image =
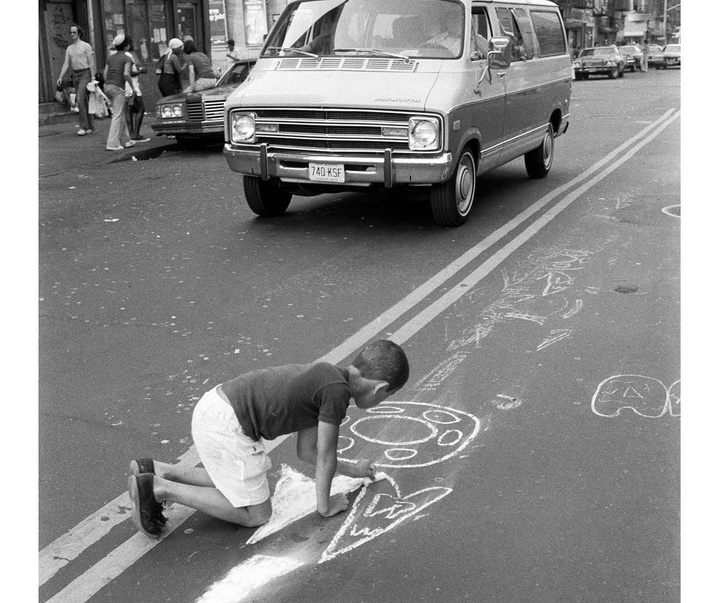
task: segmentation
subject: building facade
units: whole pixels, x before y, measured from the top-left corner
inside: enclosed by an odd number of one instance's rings
[[[618,43],[639,44],[646,40],[650,43],[664,44],[674,42],[680,42],[680,25],[681,13],[680,0],[556,0],[564,19],[570,47],[576,52],[585,47]]]
[[[39,103],[53,102],[57,80],[64,61],[65,50],[70,41],[69,26],[76,22],[84,31],[83,39],[94,47],[97,71],[102,71],[106,60],[112,51],[112,39],[121,32],[132,37],[135,45],[135,54],[141,65],[148,68],[148,74],[140,75],[140,83],[146,99],[146,107],[151,111],[159,95],[154,66],[166,49],[170,38],[193,39],[197,47],[211,58],[215,72],[220,75],[229,65],[227,39],[234,39],[236,47],[244,57],[254,57],[258,55],[265,36],[289,0],[40,0],[39,21]]]

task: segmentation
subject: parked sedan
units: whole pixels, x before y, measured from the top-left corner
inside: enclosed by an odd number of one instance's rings
[[[624,75],[626,61],[616,45],[609,46],[601,46],[583,49],[580,54],[573,62],[573,66],[576,79],[588,79],[590,75],[606,75],[611,79],[615,79]]]
[[[662,62],[656,65],[657,69],[661,68],[666,68],[669,66],[674,66],[681,67],[681,44],[669,44],[664,47],[662,54]]]
[[[642,68],[642,60],[643,56],[642,51],[637,45],[625,45],[618,48],[625,59],[626,63],[626,68],[633,72]]]
[[[165,97],[156,102],[156,121],[150,126],[157,135],[175,136],[179,145],[186,146],[205,140],[222,139],[224,131],[224,104],[229,95],[242,83],[246,80],[256,60],[247,60],[236,63],[225,72],[214,87],[200,92],[183,93]]]
[[[649,51],[648,58],[648,67],[657,67],[662,65],[664,61],[663,58],[663,48],[659,45],[652,44],[648,46]]]

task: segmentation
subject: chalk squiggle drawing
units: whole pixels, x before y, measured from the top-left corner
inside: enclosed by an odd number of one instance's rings
[[[453,339],[448,346],[447,351],[455,351],[471,345],[478,347],[481,340],[490,335],[497,325],[514,320],[525,320],[545,327],[550,317],[557,316],[566,320],[579,313],[583,306],[583,300],[573,296],[570,290],[574,287],[578,272],[586,268],[594,252],[563,247],[546,250],[530,256],[527,267],[511,274],[503,273],[504,284],[501,297],[482,310],[479,321],[464,330],[460,337]],[[552,329],[537,347],[539,351],[569,336],[571,332],[569,329]]]
[[[366,446],[362,453],[366,458],[381,459],[374,462],[377,467],[400,468],[414,468],[434,465],[455,456],[470,444],[480,430],[481,421],[472,414],[459,410],[429,403],[392,401],[383,403],[349,425],[350,436],[343,434],[339,436],[338,449],[338,459],[352,461],[353,453],[344,459],[343,454],[355,447],[359,440]]]
[[[645,418],[659,418],[668,413],[672,416],[680,417],[680,380],[676,381],[668,388],[659,380],[649,377],[638,375],[618,375],[608,378],[600,383],[592,399],[591,408],[594,413],[602,417],[616,417],[625,409]]]
[[[424,509],[440,500],[452,492],[451,488],[438,486],[425,488],[407,495],[402,494],[397,483],[388,475],[386,480],[372,486],[373,496],[367,496],[371,489],[364,487],[360,492],[347,518],[326,549],[322,554],[318,564],[324,563],[361,545],[387,532],[402,522],[418,514]],[[385,490],[375,494],[378,488]]]

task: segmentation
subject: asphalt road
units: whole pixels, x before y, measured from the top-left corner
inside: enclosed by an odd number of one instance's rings
[[[295,199],[282,219],[256,219],[244,203],[240,178],[229,170],[217,147],[194,151],[171,150],[150,161],[127,161],[49,176],[40,180],[40,601],[136,601],[409,602],[424,601],[659,603],[679,601],[680,457],[680,200],[679,147],[680,71],[670,69],[573,83],[571,129],[557,141],[553,171],[541,182],[528,179],[520,159],[480,179],[478,200],[467,223],[457,230],[435,227],[426,199],[380,199],[359,193]],[[190,418],[194,403],[209,387],[250,368],[327,358],[343,365],[363,340],[380,335],[404,344],[412,363],[409,385],[373,415],[352,410],[343,431],[344,457],[370,456],[391,478],[353,491],[351,511],[326,521],[310,511],[251,545],[252,532],[179,508],[171,509],[173,532],[156,544],[135,533],[123,498],[128,460],[144,455],[162,460],[191,459]],[[293,489],[292,504],[275,504],[281,516],[299,508],[309,469],[295,458],[292,437],[274,448],[272,483]]]

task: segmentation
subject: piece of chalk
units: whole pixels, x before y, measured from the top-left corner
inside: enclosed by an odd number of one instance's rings
[[[386,473],[382,472],[376,472],[374,480],[370,478],[365,478],[364,481],[364,485],[368,485],[372,483],[384,480],[388,477]]]

